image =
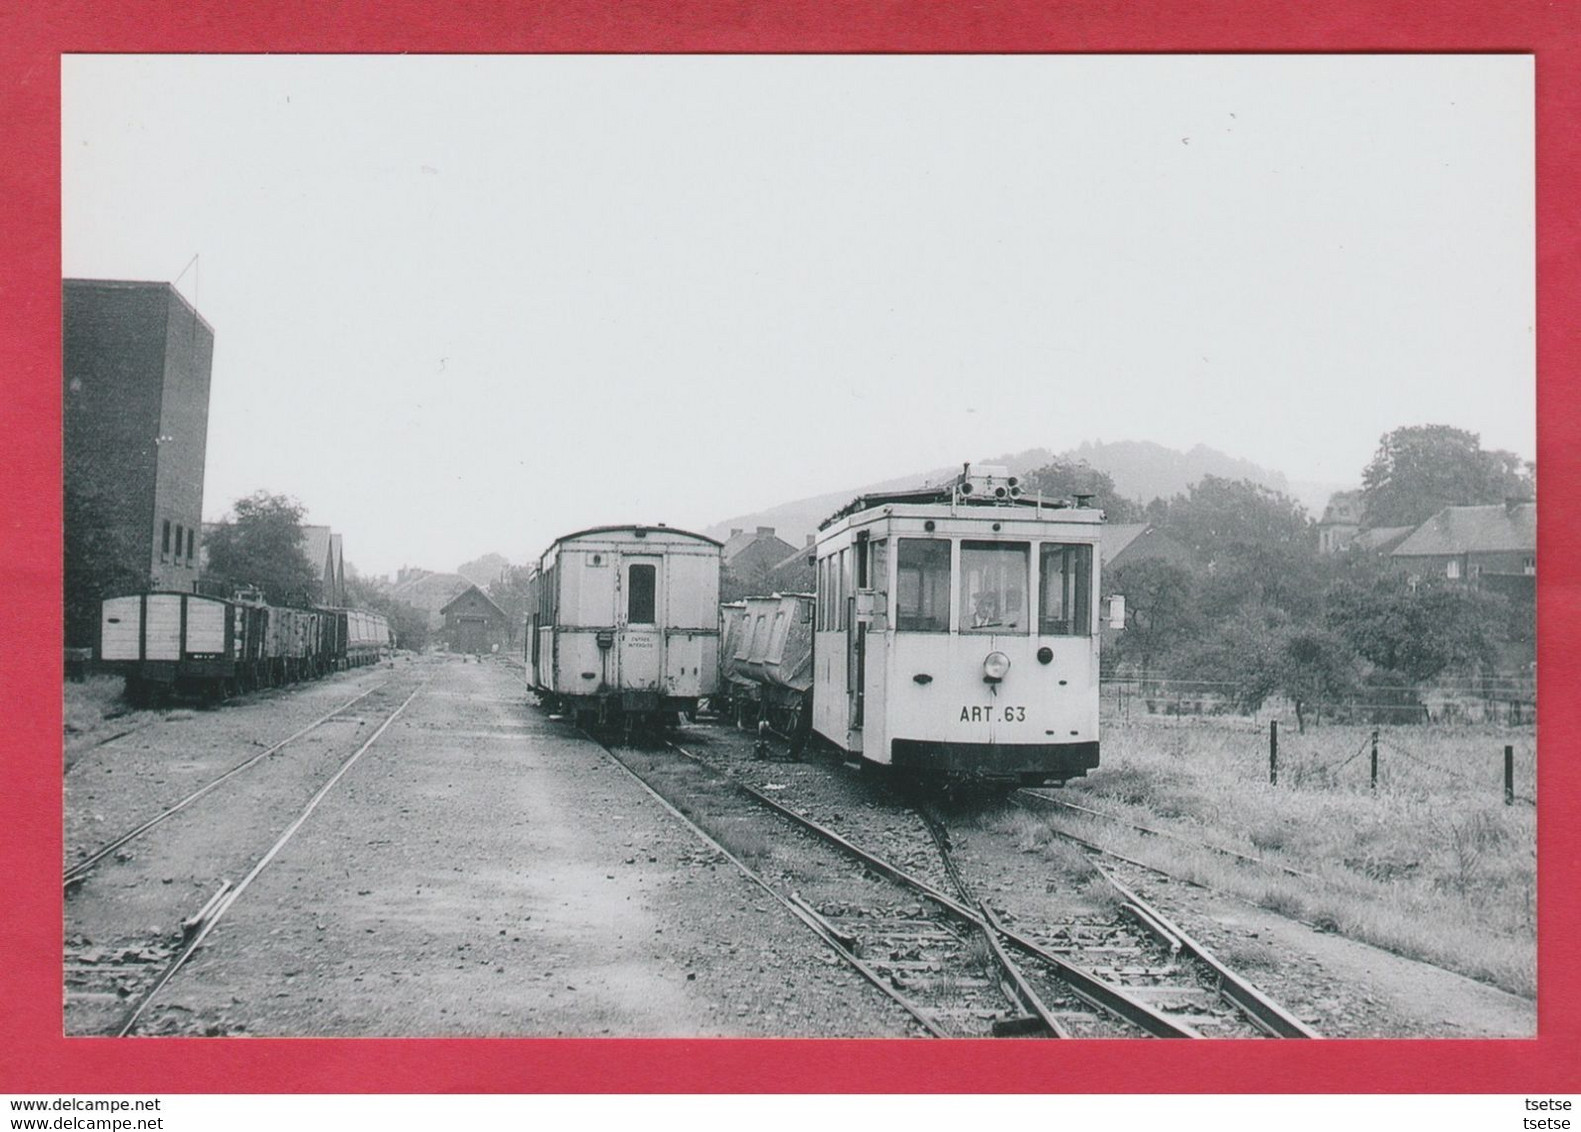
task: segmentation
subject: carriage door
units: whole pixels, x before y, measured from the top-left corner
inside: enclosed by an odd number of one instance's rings
[[[662,558],[626,556],[623,560],[624,631],[620,634],[621,646],[619,668],[621,687],[626,690],[658,689],[663,668],[663,635],[659,616],[664,607],[662,588]]]
[[[847,664],[850,730],[854,732],[862,731],[864,724],[866,640],[871,599],[864,593],[868,588],[868,531],[858,532],[856,543],[850,553],[855,569],[854,586],[842,578],[842,591],[847,592],[845,619],[848,630],[847,640],[850,651]],[[846,551],[840,553],[842,576],[846,568]]]

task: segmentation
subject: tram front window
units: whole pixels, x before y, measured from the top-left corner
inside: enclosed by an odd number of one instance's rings
[[[1091,632],[1090,596],[1092,561],[1092,546],[1080,544],[1070,545],[1044,544],[1041,548],[1039,633],[1045,635],[1089,636]]]
[[[1024,634],[1028,632],[1028,577],[1030,544],[980,541],[963,541],[961,545],[961,632],[1009,634]]]
[[[901,631],[926,632],[947,632],[949,628],[950,558],[950,541],[940,539],[902,539],[897,540],[897,611],[896,628]]]

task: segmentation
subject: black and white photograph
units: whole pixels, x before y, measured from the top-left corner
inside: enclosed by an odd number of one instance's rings
[[[1530,1039],[1537,1035],[1536,461],[1534,71],[1532,55],[80,55],[61,58],[61,303],[64,506],[64,1028],[68,1037]]]

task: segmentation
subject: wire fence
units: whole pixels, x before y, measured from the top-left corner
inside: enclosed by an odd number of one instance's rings
[[[1398,787],[1436,791],[1439,786],[1451,786],[1456,794],[1495,796],[1501,794],[1506,805],[1523,804],[1535,807],[1535,752],[1524,742],[1517,768],[1516,743],[1500,743],[1489,733],[1440,732],[1446,743],[1435,755],[1424,754],[1419,746],[1408,746],[1383,728],[1371,728],[1354,747],[1334,745],[1335,733],[1293,734],[1272,720],[1258,728],[1236,727],[1231,732],[1245,757],[1260,749],[1270,785],[1299,789],[1315,787],[1323,790]],[[1355,779],[1342,773],[1368,755],[1368,772]],[[1523,785],[1530,781],[1533,794],[1516,792],[1517,770]],[[1255,729],[1256,748],[1250,739]]]
[[[1426,686],[1374,683],[1345,698],[1302,699],[1298,711],[1304,723],[1321,726],[1325,723],[1420,724],[1495,724],[1522,728],[1536,722],[1536,681],[1526,677],[1501,677],[1482,680],[1445,681]],[[1284,695],[1256,696],[1234,681],[1130,677],[1106,677],[1099,686],[1106,714],[1125,719],[1150,716],[1172,717],[1240,717],[1256,722],[1297,713],[1297,705]]]

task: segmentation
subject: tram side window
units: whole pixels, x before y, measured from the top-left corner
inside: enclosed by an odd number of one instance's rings
[[[818,603],[819,612],[818,621],[820,631],[829,631],[833,629],[833,619],[831,613],[834,600],[832,590],[832,556],[826,556],[819,562]]]
[[[1089,545],[1044,544],[1041,549],[1039,633],[1047,635],[1091,636],[1091,614],[1090,595],[1093,548]]]
[[[627,624],[655,624],[656,568],[653,564],[633,563],[629,570],[628,603]]]
[[[1030,544],[968,540],[961,543],[961,632],[1009,634],[1026,634],[1028,630],[1028,579]]]
[[[848,549],[841,549],[838,554],[836,601],[835,617],[837,630],[843,631],[847,629],[847,596],[850,591],[849,578]]]
[[[897,539],[897,591],[898,603],[896,629],[903,631],[926,632],[947,632],[949,628],[949,602],[951,582],[950,544],[947,539]]]

